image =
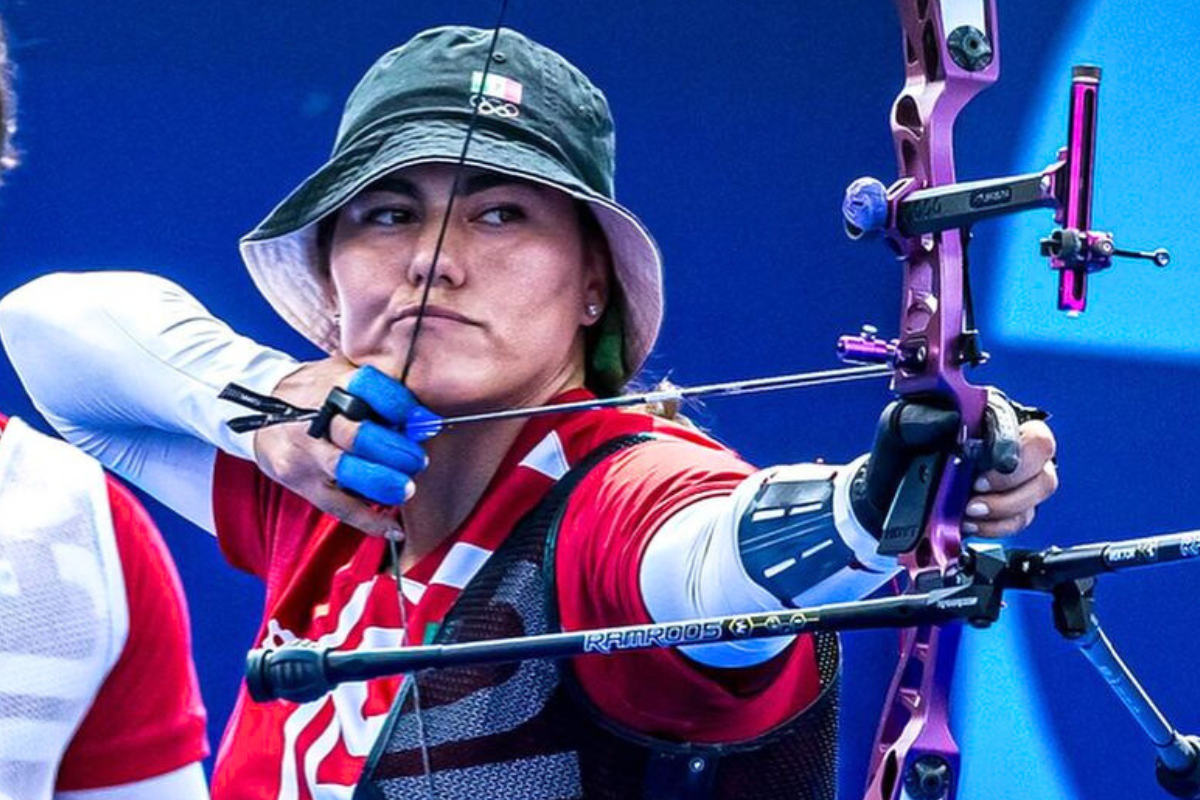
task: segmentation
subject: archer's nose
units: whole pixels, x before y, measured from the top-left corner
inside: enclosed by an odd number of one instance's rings
[[[462,232],[455,230],[453,224],[443,227],[442,220],[438,217],[425,226],[417,246],[414,250],[408,269],[408,281],[415,286],[422,287],[428,282],[450,288],[461,286],[466,277],[463,261]]]

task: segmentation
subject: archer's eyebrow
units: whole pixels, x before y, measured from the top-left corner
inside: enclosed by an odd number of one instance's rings
[[[479,172],[466,177],[463,181],[459,192],[460,196],[467,196],[501,186],[515,186],[532,189],[536,191],[542,191],[544,187],[530,181],[496,172]]]
[[[472,195],[494,188],[504,186],[517,186],[531,189],[535,191],[545,191],[544,187],[530,181],[494,172],[477,172],[462,179],[458,193],[459,197]],[[403,177],[396,175],[386,175],[368,185],[361,193],[374,192],[388,192],[419,201],[424,200],[424,194],[418,185]]]
[[[395,175],[386,175],[368,185],[361,193],[374,192],[387,192],[407,197],[417,201],[421,199],[422,193],[414,183],[402,177]]]

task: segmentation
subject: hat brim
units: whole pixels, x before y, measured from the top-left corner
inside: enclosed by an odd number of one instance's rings
[[[394,127],[385,135],[367,138],[339,153],[300,185],[240,242],[240,253],[258,289],[285,321],[325,352],[339,350],[339,331],[335,319],[335,302],[323,273],[317,239],[317,224],[373,182],[396,169],[428,163],[458,163],[467,125],[445,120],[422,119]],[[624,296],[625,362],[630,378],[645,361],[657,337],[663,314],[662,261],[658,248],[644,225],[626,208],[589,188],[552,156],[537,147],[480,126],[474,129],[464,164],[551,186],[589,204],[608,240],[615,275]]]

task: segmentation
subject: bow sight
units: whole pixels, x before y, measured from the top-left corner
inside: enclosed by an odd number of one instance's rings
[[[1162,248],[1149,252],[1116,248],[1113,233],[1092,230],[1092,197],[1097,119],[1097,105],[1101,68],[1082,64],[1073,68],[1067,146],[1060,149],[1055,162],[1039,172],[924,188],[912,177],[904,177],[886,188],[877,178],[858,178],[847,188],[843,204],[844,227],[853,240],[878,231],[890,238],[899,253],[904,248],[896,243],[949,230],[969,228],[983,219],[1039,208],[1053,207],[1058,227],[1040,242],[1041,254],[1049,258],[1051,267],[1060,273],[1058,307],[1074,315],[1086,309],[1088,274],[1110,268],[1114,256],[1149,260],[1160,268],[1169,265],[1170,253]],[[843,338],[847,361],[875,361],[869,345],[864,353],[855,337]]]

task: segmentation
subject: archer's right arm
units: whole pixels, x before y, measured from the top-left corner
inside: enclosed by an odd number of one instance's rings
[[[221,388],[232,380],[257,391],[269,392],[299,365],[293,358],[235,333],[179,286],[155,275],[125,272],[53,273],[19,288],[0,301],[0,336],[23,384],[41,413],[65,438],[204,529],[213,531],[211,484],[216,449],[253,461],[253,439],[232,434],[224,423],[239,410],[216,399]]]
[[[308,437],[305,426],[289,425],[260,430],[255,436],[233,434],[226,422],[246,411],[217,397],[229,382],[308,407],[319,406],[334,385],[348,388],[369,401],[385,420],[401,419],[417,403],[409,392],[371,368],[360,368],[337,356],[303,363],[235,332],[181,287],[155,275],[126,272],[54,273],[37,279],[0,300],[0,335],[23,383],[43,416],[67,439],[202,528],[213,532],[213,472],[217,450],[255,463],[266,476],[365,533],[384,533],[396,527],[393,516],[367,501],[389,506],[402,502],[412,478],[424,465],[421,449],[390,427],[334,419],[329,441]]]

